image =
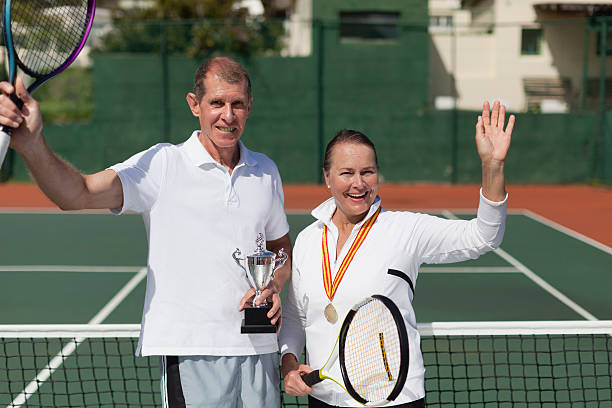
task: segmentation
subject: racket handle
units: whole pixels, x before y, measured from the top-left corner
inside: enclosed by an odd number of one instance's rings
[[[320,370],[315,370],[309,373],[308,373],[301,376],[302,380],[310,387],[322,381],[323,380],[320,376]]]
[[[6,155],[9,145],[10,141],[10,137],[8,133],[7,132],[7,128],[5,127],[1,127],[0,130],[0,167],[1,167]]]
[[[21,110],[23,108],[24,102],[18,97],[16,93],[13,93],[9,95],[9,99],[10,98],[12,102],[14,102],[17,107]]]
[[[10,140],[10,135],[13,129],[11,127],[0,125],[0,168],[4,161],[9,146]],[[13,93],[8,96],[16,105],[20,110],[24,104],[22,100],[14,93]]]

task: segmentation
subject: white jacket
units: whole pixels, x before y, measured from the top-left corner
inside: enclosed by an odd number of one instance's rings
[[[348,310],[366,296],[381,294],[391,298],[398,306],[404,318],[409,338],[409,370],[406,383],[400,395],[390,405],[407,403],[424,397],[424,366],[420,348],[420,339],[412,303],[419,267],[423,263],[451,263],[475,258],[498,247],[504,235],[507,196],[503,202],[490,202],[481,193],[477,218],[470,220],[449,220],[429,215],[404,211],[382,211],[348,268],[332,302],[338,313],[338,321],[332,325],[325,319],[323,310],[329,302],[324,289],[322,275],[322,233],[324,224],[328,227],[328,245],[333,279],[362,224],[377,210],[381,203],[378,196],[363,221],[355,227],[335,261],[338,230],[330,220],[336,208],[334,198],[328,199],[311,213],[317,220],[299,233],[293,252],[293,273],[283,309],[283,324],[280,333],[281,354],[291,353],[300,358],[306,345],[306,362],[314,369],[321,368],[326,362],[335,343],[343,320]],[[362,406],[331,380],[316,384],[312,396],[328,404],[338,406]],[[332,378],[342,380],[338,363],[330,370]]]

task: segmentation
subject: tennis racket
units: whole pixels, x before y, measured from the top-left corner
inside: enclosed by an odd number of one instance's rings
[[[17,67],[35,80],[27,89],[30,94],[46,81],[62,72],[75,60],[85,44],[93,23],[95,7],[95,0],[3,0],[2,32],[7,52],[9,75],[9,80],[14,86]],[[0,126],[0,167],[4,160],[10,140],[11,127]],[[14,93],[11,98],[20,109],[23,104]]]
[[[364,299],[350,309],[342,324],[337,341],[327,361],[323,367],[302,376],[303,381],[311,387],[325,379],[329,379],[337,383],[355,400],[365,405],[380,405],[393,400],[398,396],[406,381],[409,361],[409,346],[408,337],[404,321],[398,308],[389,298],[381,295],[373,295]],[[341,380],[329,377],[326,368],[331,367],[338,359],[342,376]]]

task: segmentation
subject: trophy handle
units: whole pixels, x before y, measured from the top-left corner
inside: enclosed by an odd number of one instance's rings
[[[243,265],[242,261],[244,261],[244,258],[240,258],[241,254],[241,252],[237,247],[236,249],[233,253],[232,256],[235,261],[244,271],[248,279],[248,273],[246,269]]]
[[[278,269],[284,265],[288,258],[287,254],[282,247],[279,251],[278,255],[279,256],[275,258],[275,265],[272,272],[272,276],[271,279],[274,279],[274,272]]]

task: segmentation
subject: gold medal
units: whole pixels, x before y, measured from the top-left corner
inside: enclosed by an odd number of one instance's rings
[[[338,315],[336,310],[332,303],[330,303],[325,307],[324,311],[324,315],[327,320],[332,324],[336,322],[338,318]]]
[[[324,225],[322,233],[322,274],[325,292],[330,302],[324,309],[324,315],[328,322],[334,324],[338,319],[338,314],[335,308],[331,302],[334,297],[339,285],[356,253],[371,229],[381,211],[380,206],[371,217],[363,223],[340,266],[335,276],[332,280],[328,246],[327,241],[327,226]]]

